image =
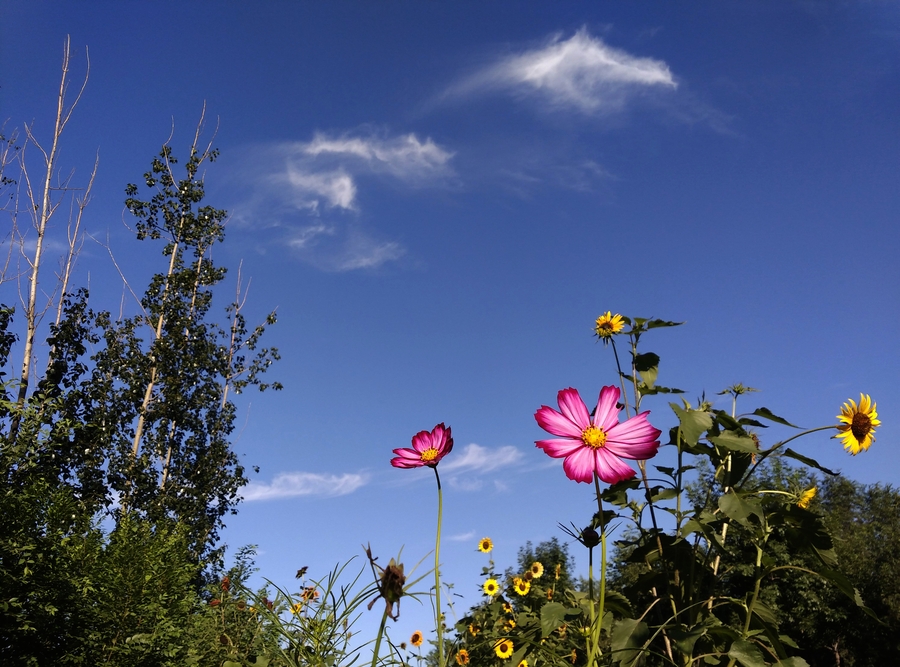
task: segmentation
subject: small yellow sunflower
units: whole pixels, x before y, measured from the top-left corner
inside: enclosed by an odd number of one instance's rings
[[[468,629],[469,633],[474,637],[477,636],[480,630],[479,629],[475,624],[469,624]]]
[[[616,334],[620,333],[624,327],[624,322],[620,314],[613,315],[610,310],[597,318],[595,326],[595,333],[602,340],[606,341]]]
[[[530,590],[531,585],[530,581],[519,577],[515,577],[513,581],[514,587],[515,592],[521,596],[527,595]]]
[[[495,642],[494,647],[494,651],[497,656],[502,659],[508,659],[513,653],[514,649],[512,641],[508,639],[502,639]]]
[[[496,579],[490,578],[484,582],[483,587],[484,594],[489,596],[493,596],[497,594],[499,590],[499,585]]]
[[[510,614],[511,614],[513,610],[511,604],[507,602],[503,602],[505,603],[502,603],[502,608],[505,613]]]
[[[490,553],[493,548],[493,543],[490,537],[483,537],[479,542],[478,546],[478,550],[483,553]]]
[[[527,662],[528,661],[524,659],[519,662],[517,667],[529,667],[529,663]]]
[[[534,562],[531,567],[530,570],[531,575],[536,579],[541,577],[544,572],[544,566],[539,562]]]
[[[836,437],[842,439],[844,448],[853,455],[868,449],[874,440],[874,429],[882,424],[877,418],[876,404],[872,402],[869,395],[860,394],[859,406],[851,399],[841,407],[841,414],[837,417],[843,424],[837,427],[840,432]]]
[[[455,658],[458,665],[464,666],[469,664],[469,655],[467,649],[460,649],[457,653]]]
[[[293,614],[297,614],[302,610],[303,606],[303,602],[295,602],[291,607],[291,611]]]
[[[509,632],[515,628],[516,624],[515,620],[511,619],[509,619],[504,623],[503,628],[504,632]]]
[[[817,491],[817,487],[815,485],[809,489],[805,491],[801,494],[797,503],[797,506],[803,509],[807,509],[809,506]]]
[[[423,641],[423,632],[416,630],[418,631],[413,632],[410,639],[410,642],[413,646],[418,647],[422,645]]]

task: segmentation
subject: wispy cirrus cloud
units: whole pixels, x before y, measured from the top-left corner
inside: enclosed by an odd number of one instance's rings
[[[250,482],[244,489],[242,494],[245,501],[255,501],[304,496],[311,496],[320,498],[346,495],[354,492],[368,482],[368,475],[352,473],[345,473],[340,475],[323,473],[297,472],[278,473],[270,483],[258,482]]]
[[[284,230],[278,244],[291,250],[299,258],[325,271],[347,271],[375,268],[404,256],[407,251],[399,241],[380,239],[374,230],[366,230],[360,221],[365,193],[384,186],[405,189],[442,186],[455,177],[451,164],[454,153],[428,137],[421,138],[413,133],[390,136],[369,131],[339,133],[315,133],[310,141],[293,141],[252,148],[240,168],[244,199],[232,206],[235,223],[258,230],[262,227]]]
[[[515,446],[504,446],[492,448],[472,443],[465,446],[461,454],[455,452],[453,457],[446,460],[441,467],[442,471],[449,473],[471,472],[480,473],[486,473],[507,467],[520,461],[523,455]]]
[[[674,90],[678,85],[668,65],[661,60],[636,56],[607,44],[602,39],[590,35],[586,28],[582,28],[567,40],[560,34],[555,34],[540,47],[504,57],[455,83],[445,90],[440,98],[450,99],[497,91],[506,91],[518,95],[536,96],[554,108],[571,108],[587,114],[593,114],[621,109],[632,98],[652,90]]]

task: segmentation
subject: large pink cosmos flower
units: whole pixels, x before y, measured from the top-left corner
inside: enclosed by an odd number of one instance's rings
[[[392,451],[399,456],[391,459],[391,465],[400,468],[413,468],[425,466],[436,467],[439,461],[452,450],[453,442],[451,435],[451,429],[440,422],[431,432],[421,431],[412,437],[412,448],[399,448]]]
[[[620,459],[647,460],[658,452],[660,431],[647,422],[647,411],[619,423],[617,402],[621,391],[616,386],[606,386],[601,389],[596,410],[592,419],[584,402],[576,390],[569,387],[558,392],[558,402],[561,412],[544,405],[535,414],[535,419],[544,430],[563,438],[536,441],[536,445],[552,457],[565,458],[564,469],[567,476],[574,481],[591,483],[595,471],[602,481],[612,484],[635,476],[635,471]]]

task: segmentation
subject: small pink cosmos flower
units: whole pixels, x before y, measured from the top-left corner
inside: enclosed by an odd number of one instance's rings
[[[615,386],[606,386],[601,389],[596,410],[592,419],[583,400],[575,389],[569,387],[558,392],[558,402],[561,412],[544,405],[535,414],[535,419],[544,430],[563,438],[536,441],[536,446],[555,458],[565,458],[564,471],[569,478],[578,482],[591,483],[595,472],[602,481],[611,484],[635,477],[635,471],[620,459],[643,460],[651,458],[657,453],[660,443],[658,439],[661,433],[647,421],[647,411],[619,423],[617,402],[621,391]]]
[[[392,451],[399,456],[391,459],[391,465],[400,468],[414,468],[423,466],[436,467],[439,461],[452,450],[453,442],[451,435],[451,429],[440,422],[431,432],[421,431],[412,437],[412,448],[399,448]]]

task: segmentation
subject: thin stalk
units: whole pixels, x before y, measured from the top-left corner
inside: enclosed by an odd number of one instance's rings
[[[445,662],[443,638],[443,623],[441,607],[440,559],[440,552],[442,517],[442,492],[439,474],[436,466],[433,467],[436,479],[438,495],[438,511],[436,541],[435,552],[435,609],[436,629],[438,648],[438,667],[445,667]]]
[[[603,518],[602,500],[599,483],[599,477],[595,470],[594,475],[594,481],[601,524],[600,538],[601,542],[600,587],[598,603],[598,609],[596,623],[593,614],[594,607],[592,595],[591,611],[592,645],[591,655],[588,661],[589,666],[598,657],[599,651],[600,638],[605,609],[606,576],[607,554],[606,527]]]
[[[783,446],[791,441],[811,433],[824,430],[839,429],[842,425],[836,424],[813,428],[797,434],[775,445],[771,448],[760,453],[757,461],[744,476],[740,483],[734,487],[740,489],[752,475],[756,468],[770,455]]]
[[[376,667],[379,655],[380,646],[385,629],[390,607],[387,605],[384,611],[374,646],[371,667]]]
[[[622,373],[621,366],[618,356],[614,338],[610,339],[616,363],[617,370],[619,375],[621,390],[621,394],[623,398],[626,413],[626,417],[630,416],[627,395],[624,383],[624,377]]]

